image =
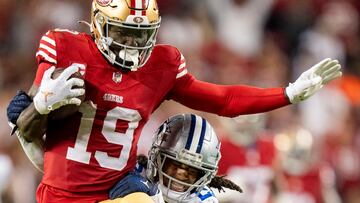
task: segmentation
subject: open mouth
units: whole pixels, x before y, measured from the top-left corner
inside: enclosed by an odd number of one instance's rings
[[[184,185],[180,184],[181,183],[172,182],[170,186],[170,189],[175,191],[178,192],[183,192],[187,189]]]

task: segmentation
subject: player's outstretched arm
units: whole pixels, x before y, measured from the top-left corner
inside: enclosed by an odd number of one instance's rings
[[[318,63],[313,66],[308,70],[302,73],[298,79],[294,83],[290,83],[288,87],[286,87],[286,93],[291,103],[295,104],[307,99],[314,94],[319,90],[326,84],[332,80],[337,78],[341,76],[342,74],[341,70],[341,66],[338,61],[333,59],[327,58]]]
[[[284,88],[261,88],[243,85],[218,85],[197,80],[190,75],[179,79],[170,93],[169,98],[179,102],[188,107],[193,109],[217,114],[222,116],[231,117],[246,114],[260,113],[270,111],[287,105],[291,103],[295,104],[308,98],[321,88],[324,85],[336,78],[341,76],[341,66],[337,60],[325,59],[312,67],[301,75],[294,83],[290,83],[288,87]]]

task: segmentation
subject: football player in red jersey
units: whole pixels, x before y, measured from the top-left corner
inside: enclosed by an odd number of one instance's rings
[[[276,196],[274,198],[276,203],[286,203],[290,202],[297,203],[312,203],[335,202],[342,202],[339,194],[336,188],[336,175],[334,170],[323,158],[319,149],[319,145],[316,141],[314,136],[309,131],[298,125],[289,125],[288,127],[280,131],[275,138],[275,145],[279,154],[279,158],[280,160],[278,176],[278,188]]]
[[[15,106],[22,103],[24,98],[29,98],[23,93],[15,96],[8,108],[9,120],[18,125],[19,134],[28,141],[40,140],[45,133],[44,175],[37,192],[37,202],[94,202],[107,199],[107,192],[114,183],[135,167],[137,144],[141,130],[153,111],[166,99],[171,99],[193,109],[209,112],[228,117],[268,111],[293,103],[299,102],[311,96],[325,84],[341,75],[340,65],[337,60],[325,59],[312,67],[286,88],[270,88],[264,89],[240,85],[225,86],[208,83],[197,80],[187,71],[185,59],[177,48],[167,45],[155,45],[157,32],[161,22],[156,0],[94,0],[92,4],[91,19],[91,35],[58,29],[46,33],[41,39],[39,49],[36,53],[38,68],[35,80],[28,94],[34,101],[23,111]],[[78,112],[64,119],[53,121],[48,115],[56,109],[69,104],[80,105]],[[54,68],[67,68],[57,79],[50,78]],[[83,79],[69,77],[78,70],[83,74]],[[84,102],[76,98],[86,92],[86,97]],[[86,90],[80,87],[84,82]]]
[[[273,140],[274,135],[272,131],[265,129],[267,120],[267,116],[264,114],[255,114],[251,115],[241,116],[234,118],[221,118],[221,122],[226,130],[225,134],[221,138],[221,154],[236,154],[236,158],[229,156],[223,156],[220,161],[218,175],[226,175],[227,178],[242,186],[244,193],[240,196],[232,191],[227,189],[222,193],[216,194],[220,202],[237,203],[267,203],[271,202],[272,194],[272,186],[275,182],[275,177],[276,173],[275,169],[275,165],[277,161],[276,149]]]

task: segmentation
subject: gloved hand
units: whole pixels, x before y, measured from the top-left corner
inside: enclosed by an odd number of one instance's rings
[[[294,83],[290,83],[288,87],[286,87],[286,94],[289,98],[290,102],[294,104],[307,99],[320,89],[326,84],[332,80],[341,76],[342,74],[341,70],[341,66],[337,60],[333,60],[329,58],[327,58],[313,66],[308,70],[302,73],[298,79]]]
[[[159,190],[156,185],[152,183],[145,178],[143,177],[139,174],[135,172],[130,172],[124,177],[119,181],[117,183],[110,191],[109,194],[110,199],[115,199],[121,197],[123,197],[129,194],[136,192],[143,192],[149,195],[149,196],[153,196],[157,194]]]
[[[32,100],[29,95],[27,95],[25,91],[19,90],[15,96],[12,99],[9,104],[7,108],[7,115],[8,121],[15,125],[16,125],[17,120],[22,111],[28,107],[32,102]]]
[[[73,65],[64,70],[55,80],[51,78],[53,71],[54,73],[55,68],[54,66],[45,71],[40,87],[38,92],[33,99],[35,107],[38,112],[43,115],[48,114],[52,111],[61,107],[62,106],[70,104],[81,105],[81,100],[77,97],[85,94],[85,90],[82,86],[84,85],[84,80],[79,78],[71,78],[72,75],[78,71],[79,71],[79,66]]]

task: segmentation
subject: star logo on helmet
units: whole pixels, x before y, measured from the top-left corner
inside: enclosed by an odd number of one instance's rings
[[[109,5],[112,1],[113,0],[96,0],[99,5],[104,7]]]

